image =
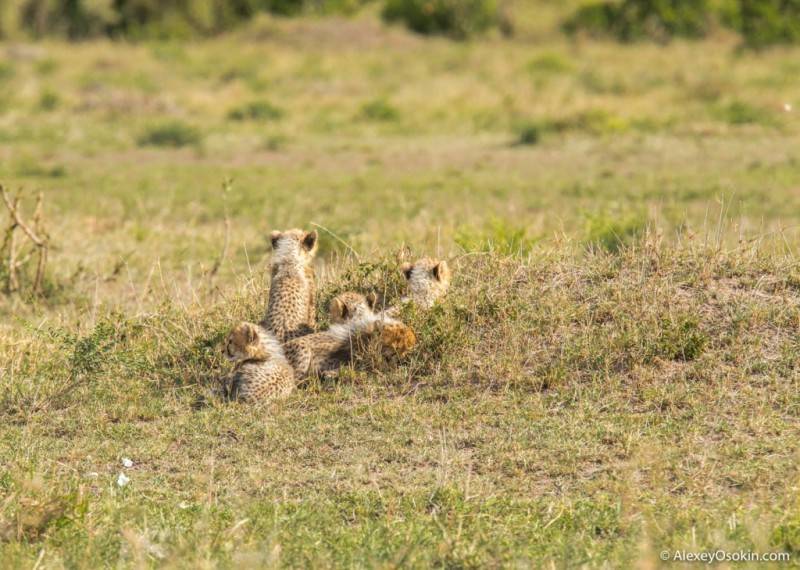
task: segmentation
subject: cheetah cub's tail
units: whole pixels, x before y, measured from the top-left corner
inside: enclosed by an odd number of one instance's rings
[[[406,355],[413,349],[416,344],[416,337],[413,331],[410,327],[399,321],[391,320],[393,321],[385,321],[381,328],[381,335],[380,339],[382,352],[385,357],[397,356],[402,357]]]

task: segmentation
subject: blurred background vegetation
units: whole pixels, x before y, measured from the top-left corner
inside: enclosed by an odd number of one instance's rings
[[[513,34],[517,29],[516,15],[543,3],[514,0],[4,0],[0,9],[0,38],[38,37],[53,36],[79,39],[102,36],[131,39],[153,38],[176,39],[219,34],[262,13],[291,17],[310,14],[351,14],[365,7],[378,10],[386,21],[402,23],[413,31],[424,34],[438,34],[464,39],[495,28],[506,34]],[[575,2],[574,13],[561,23],[566,33],[615,38],[625,42],[641,40],[666,41],[676,36],[700,38],[722,27],[741,35],[744,45],[754,47],[797,42],[800,38],[800,0],[597,0],[588,2]]]

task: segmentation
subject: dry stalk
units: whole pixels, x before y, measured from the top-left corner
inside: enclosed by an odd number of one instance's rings
[[[224,219],[225,233],[222,248],[219,256],[214,263],[208,274],[209,279],[212,279],[218,272],[227,257],[230,241],[231,222],[227,202],[227,198],[232,188],[232,180],[224,180],[222,187],[222,191],[224,214]]]

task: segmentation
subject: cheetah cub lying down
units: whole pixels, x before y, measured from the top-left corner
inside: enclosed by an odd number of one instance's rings
[[[298,380],[313,376],[330,374],[351,360],[353,348],[373,335],[385,331],[387,326],[402,325],[398,321],[390,317],[375,313],[376,296],[372,294],[365,296],[358,293],[349,292],[340,295],[333,300],[330,307],[333,323],[328,330],[293,339],[284,345],[286,356],[293,367]],[[413,334],[409,328],[408,333]]]
[[[403,357],[416,345],[416,336],[411,328],[395,318],[390,316],[385,311],[377,314],[376,328],[372,336],[378,335],[381,351],[384,357],[398,356]],[[359,294],[348,292],[339,295],[332,300],[329,307],[329,315],[331,323],[336,324],[346,323],[354,317],[354,307],[359,307]],[[375,304],[375,297],[373,293],[372,308]]]
[[[318,236],[316,231],[308,232],[297,229],[283,231],[272,231],[271,238],[273,253],[271,263],[271,281],[267,311],[261,324],[275,335],[278,341],[282,343],[297,337],[314,332],[316,325],[315,304],[316,286],[312,263],[318,247]]]
[[[235,363],[235,368],[225,381],[225,392],[229,399],[238,399],[248,402],[267,401],[286,396],[295,389],[295,376],[292,368],[284,355],[283,349],[272,333],[261,326],[246,322],[242,322],[232,329],[226,338],[224,352],[227,359]]]

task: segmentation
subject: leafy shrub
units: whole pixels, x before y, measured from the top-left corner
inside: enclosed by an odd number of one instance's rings
[[[238,121],[263,121],[261,122],[276,120],[282,118],[284,114],[283,110],[266,101],[255,101],[232,110],[228,115],[230,119]]]
[[[758,48],[780,43],[795,43],[800,42],[800,0],[739,0],[738,21],[734,21],[734,25],[741,33],[747,46]]]
[[[199,144],[202,138],[200,132],[193,127],[177,121],[162,124],[152,127],[145,131],[138,140],[138,144],[141,146],[181,147]]]
[[[565,32],[572,34],[584,32],[594,36],[611,36],[626,42],[647,39],[666,41],[673,37],[700,37],[706,34],[712,21],[709,0],[624,0],[620,3],[608,1],[582,6],[564,25]]]
[[[572,34],[582,32],[594,36],[610,36],[626,42],[647,39],[666,41],[673,37],[700,37],[706,35],[714,23],[736,30],[742,35],[746,46],[758,48],[778,43],[795,43],[800,41],[800,0],[624,0],[620,2],[608,0],[580,7],[564,24],[565,32]]]
[[[252,16],[256,12],[252,0],[234,0],[229,2],[221,0],[163,0],[159,3],[148,0],[114,0],[117,19],[115,24],[109,28],[111,34],[138,37],[176,38],[189,37],[196,34],[211,34],[223,31],[237,23]]]
[[[115,22],[115,14],[111,0],[90,1],[78,0],[49,1],[45,0],[24,0],[11,4],[4,16],[13,22],[13,27],[18,27],[37,37],[54,34],[75,38],[85,37],[102,33]],[[0,24],[0,35],[11,35],[18,30]]]
[[[497,6],[495,0],[387,0],[383,13],[384,19],[389,22],[401,22],[415,32],[427,35],[445,35],[459,39],[465,39],[497,25],[499,20]]]
[[[79,38],[102,35],[170,39],[213,34],[227,30],[261,12],[289,16],[312,10],[322,12],[351,12],[369,0],[75,0],[17,0],[6,6],[0,1],[0,39],[23,32],[36,36],[55,35]]]

